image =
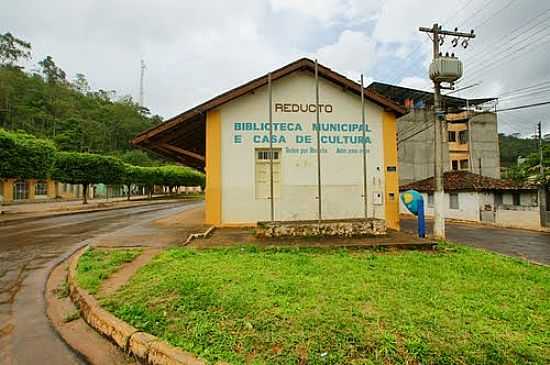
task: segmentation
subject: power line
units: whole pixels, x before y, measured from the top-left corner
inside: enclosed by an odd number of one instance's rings
[[[480,73],[485,72],[503,64],[504,63],[509,62],[516,59],[521,56],[526,51],[531,49],[527,47],[532,47],[535,42],[531,42],[518,49],[514,50],[513,49],[507,54],[501,55],[501,57],[497,58],[492,62],[487,65],[483,65],[473,71],[469,73],[470,77],[461,81],[468,80],[472,80],[480,74]],[[546,43],[550,42],[550,37],[547,39],[537,39],[537,41],[544,40],[543,42],[538,44],[539,46]],[[543,49],[542,46],[536,50],[539,51]]]
[[[486,24],[492,19],[493,19],[499,14],[503,11],[510,7],[515,0],[510,0],[508,3],[498,10],[491,15],[482,22],[478,24],[477,24],[473,27],[477,28],[481,27]]]
[[[531,50],[539,45],[547,43],[550,35],[550,30],[544,34],[540,34],[537,38],[534,34],[531,38],[509,45],[506,49],[498,50],[493,54],[487,54],[487,57],[482,57],[471,59],[473,62],[468,63],[469,59],[464,61],[466,65],[465,70],[469,72],[469,78],[460,81],[463,83],[468,80],[471,80],[482,72],[507,63],[519,57],[526,52]]]
[[[533,29],[539,25],[543,23],[543,29],[547,28],[545,25],[547,21],[546,18],[530,27],[524,30],[520,31],[522,28],[527,27],[533,23],[537,19],[545,15],[550,12],[550,7],[541,13],[531,18],[524,23],[517,27],[513,30],[506,34],[496,40],[488,40],[477,47],[482,51],[468,55],[464,58],[467,60],[473,57],[476,57],[484,53],[492,53],[485,51],[490,47],[488,47],[490,42],[494,45],[499,44],[503,44],[508,45],[512,41],[528,33]],[[506,40],[506,42],[502,41]]]
[[[480,5],[477,9],[477,10],[471,12],[472,15],[469,17],[467,17],[460,23],[458,27],[460,28],[464,26],[468,21],[474,19],[484,12],[486,10],[490,9],[490,5],[496,1],[497,0],[489,0],[491,1],[484,3],[483,1]]]
[[[402,72],[411,70],[411,66],[414,67],[411,71],[415,71],[421,65],[416,62],[411,62],[418,60],[418,56],[415,58],[411,59],[408,67],[404,69],[398,69],[396,73],[394,68],[395,75],[395,79],[402,77]],[[497,0],[492,0],[488,3],[481,3],[477,10],[471,13],[474,17],[467,16],[463,22],[458,26],[461,27],[467,22],[468,18],[472,19],[479,15],[481,9],[489,9],[489,5]],[[448,22],[459,13],[473,2],[473,0],[471,0],[460,9],[459,11],[452,14],[449,17],[445,22]],[[421,47],[420,43],[411,54]],[[512,0],[509,2],[516,1]]]
[[[531,98],[536,95],[548,93],[550,92],[550,87],[548,88],[533,91],[516,94],[501,98],[497,98],[500,103],[501,101],[508,102],[511,100],[526,98],[528,97]]]
[[[494,52],[488,52],[484,54],[481,53],[466,59],[469,60],[473,58],[477,61],[474,65],[482,66],[476,68],[483,68],[485,60],[492,60],[493,61],[501,59],[508,53],[513,54],[518,48],[523,49],[545,38],[550,32],[548,32],[548,28],[543,26],[544,27],[536,31],[529,35],[529,31],[521,34],[520,36],[526,36],[526,39],[521,39],[515,42],[511,42],[512,39],[506,43],[505,48],[499,49],[499,47],[493,47]],[[494,58],[496,54],[498,57]]]
[[[495,110],[495,112],[500,112],[516,110],[543,106],[546,105],[550,105],[550,101],[544,101],[546,102],[535,103],[517,106],[508,108],[500,109]]]
[[[548,28],[544,28],[528,36],[526,39],[520,40],[516,42],[508,43],[506,48],[502,49],[495,48],[495,51],[492,53],[481,54],[475,57],[469,58],[464,61],[468,61],[474,58],[476,62],[471,64],[475,67],[470,68],[473,70],[476,70],[476,72],[480,69],[482,70],[486,64],[485,61],[490,61],[490,63],[494,63],[505,58],[507,56],[514,54],[518,50],[523,49],[543,40],[549,35]]]
[[[550,8],[546,8],[540,13],[532,17],[525,23],[518,26],[514,30],[495,41],[491,42],[499,44],[496,48],[497,52],[507,51],[516,47],[523,45],[522,49],[526,48],[525,42],[527,42],[535,36],[543,32],[547,29],[546,25],[547,19],[546,15],[550,12]],[[480,48],[482,51],[469,55],[464,59],[467,61],[477,56],[475,65],[480,65],[469,70],[475,70],[468,77],[458,82],[459,83],[465,82],[467,80],[473,80],[476,74],[488,67],[482,62],[488,56],[495,54],[495,52],[487,52],[489,42],[485,42]],[[493,68],[503,63],[493,61],[489,68]],[[501,61],[506,56],[513,54],[511,53],[500,57]],[[542,24],[542,29],[537,29],[535,28]],[[546,17],[539,21],[536,22],[540,17]],[[520,38],[517,42],[512,42],[518,38]],[[541,41],[544,37],[537,39]],[[510,47],[510,42],[514,43]],[[533,44],[535,42],[531,42],[529,45]],[[503,49],[501,48],[506,46],[509,46]],[[535,31],[530,34],[533,29]]]
[[[399,144],[408,140],[425,131],[429,129],[434,127],[433,122],[432,120],[431,123],[430,123],[423,128],[414,133],[413,134],[398,140],[398,144]]]
[[[459,92],[475,87],[479,86],[482,83],[480,82],[469,85],[455,90],[453,90],[445,94],[445,96],[453,94]]]
[[[403,58],[409,60],[408,65],[402,66],[396,70],[397,69],[393,69],[392,74],[395,74],[395,78],[391,79],[393,82],[397,82],[397,78],[402,78],[402,75],[407,71],[411,70],[411,67],[414,67],[413,71],[420,66],[416,61],[423,55],[418,55],[414,58],[410,58],[411,54],[412,55],[422,47],[423,43],[419,41],[419,44],[410,52]],[[458,11],[451,11],[448,16],[444,23],[448,23],[452,18],[454,18],[470,5],[474,0],[468,0]],[[385,75],[388,75],[390,71],[388,69],[385,73]]]
[[[546,80],[541,82],[524,87],[516,89],[511,90],[503,93],[498,96],[501,97],[502,97],[506,95],[512,94],[516,92],[524,90],[533,88],[537,88],[541,86],[542,85],[550,84],[550,80]]]

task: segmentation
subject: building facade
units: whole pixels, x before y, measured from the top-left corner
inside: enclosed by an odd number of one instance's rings
[[[500,157],[496,113],[480,109],[478,106],[491,101],[493,99],[481,99],[469,100],[447,96],[442,98],[446,114],[446,131],[443,142],[443,161],[444,171],[467,171],[489,177],[500,179]],[[406,106],[408,113],[398,119],[398,159],[400,167],[400,185],[431,177],[434,173],[434,127],[433,94],[428,92],[379,83],[373,83],[370,88]]]
[[[443,161],[445,171],[467,171],[494,178],[500,178],[500,158],[497,127],[497,117],[495,113],[488,112],[465,111],[458,113],[450,113],[446,114],[447,126],[447,138],[443,145],[444,156]],[[398,120],[398,135],[404,138],[399,137],[398,151],[400,167],[400,185],[433,176],[434,166],[434,143],[433,110],[423,110],[412,110]]]
[[[72,184],[60,183],[50,179],[4,179],[0,181],[0,201],[5,204],[23,202],[27,202],[42,201],[56,199],[80,199],[82,196],[81,190],[82,188],[80,184]]]
[[[322,220],[365,218],[363,159],[363,141],[367,151],[367,202],[366,213],[368,217],[384,219],[389,228],[399,229],[398,181],[396,136],[397,130],[397,118],[405,111],[396,104],[374,93],[365,92],[366,129],[362,123],[361,86],[324,66],[319,65],[319,105],[316,104],[315,89],[314,62],[308,59],[301,59],[272,73],[272,102],[270,106],[267,76],[259,78],[219,96],[136,137],[134,143],[174,158],[182,157],[188,160],[195,154],[195,164],[203,163],[206,171],[206,222],[217,225],[251,225],[271,219],[271,169],[269,108],[272,107],[273,177],[273,195],[274,221],[315,220],[319,218],[317,143],[317,130],[320,136],[321,215]],[[181,137],[185,134],[200,133],[204,128],[204,140],[187,141]],[[194,112],[198,107],[202,114],[197,116]],[[318,109],[320,124],[315,123]],[[198,121],[195,127],[188,127],[194,123],[194,117]]]
[[[444,180],[445,187],[444,200],[444,210],[443,214],[446,218],[462,221],[492,224],[505,227],[544,230],[548,226],[545,222],[541,212],[546,210],[546,201],[539,198],[538,190],[535,185],[519,184],[507,180],[493,179],[464,171],[446,172]],[[400,186],[400,190],[405,191],[410,189],[419,191],[423,196],[425,203],[425,214],[429,217],[434,215],[433,200],[433,177]],[[400,214],[410,214],[402,201],[400,205]]]

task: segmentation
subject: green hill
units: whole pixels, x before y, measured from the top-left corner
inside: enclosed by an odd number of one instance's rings
[[[509,135],[499,134],[499,145],[501,165],[503,167],[511,167],[517,164],[517,158],[521,156],[522,157],[527,157],[533,153],[537,153],[538,149],[538,145],[536,140],[532,139],[523,138],[519,138]]]
[[[36,73],[29,74],[16,67],[0,66],[0,127],[13,130],[21,130],[40,137],[46,137],[54,140],[60,149],[71,151],[84,151],[108,154],[127,151],[131,148],[128,141],[139,132],[161,121],[161,117],[150,117],[147,109],[139,107],[130,97],[115,99],[112,94],[103,90],[95,91],[79,90],[77,83],[64,80],[49,82],[41,75]],[[85,80],[81,74],[81,82]]]
[[[129,141],[139,132],[161,122],[161,116],[151,116],[149,110],[140,106],[129,96],[118,97],[114,91],[98,90],[91,90],[84,74],[77,74],[73,80],[68,80],[66,74],[49,56],[38,63],[39,70],[26,71],[17,63],[30,58],[31,44],[18,39],[9,33],[0,34],[0,128],[23,131],[36,136],[53,140],[60,150],[97,153],[124,156],[128,156],[132,163],[143,159],[144,164],[154,164],[156,160],[143,152],[133,151]]]

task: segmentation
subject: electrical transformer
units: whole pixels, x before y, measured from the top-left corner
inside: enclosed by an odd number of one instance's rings
[[[462,77],[463,71],[463,67],[462,63],[458,58],[451,56],[439,56],[433,60],[430,66],[429,71],[430,77],[432,81],[437,82],[445,82],[452,83],[456,81]]]

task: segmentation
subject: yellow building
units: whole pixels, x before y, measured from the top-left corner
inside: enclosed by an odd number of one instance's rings
[[[206,222],[217,226],[253,225],[261,221],[296,221],[374,218],[383,219],[389,228],[399,229],[399,208],[396,130],[396,118],[405,113],[399,105],[373,92],[364,89],[366,121],[362,123],[361,85],[322,65],[318,66],[319,82],[315,77],[315,64],[312,60],[304,58],[271,72],[271,85],[265,75],[220,95],[138,135],[133,143],[186,164],[206,171]],[[367,198],[365,204],[364,191],[363,143],[367,151]],[[318,196],[319,168],[322,196]],[[319,103],[315,102],[317,84],[319,88]],[[321,149],[317,150],[317,130]],[[273,145],[273,156],[270,152],[270,138]],[[273,157],[273,174],[271,175],[271,157]],[[273,180],[273,195],[271,191],[271,176]],[[271,112],[272,124],[268,123]],[[316,161],[319,152],[320,164]],[[274,213],[271,217],[272,201]],[[319,112],[319,125],[316,117]]]
[[[81,185],[66,184],[56,182],[50,179],[36,180],[38,179],[5,179],[0,181],[0,199],[4,203],[20,202],[44,200],[60,198],[63,199],[77,199],[81,198]]]

